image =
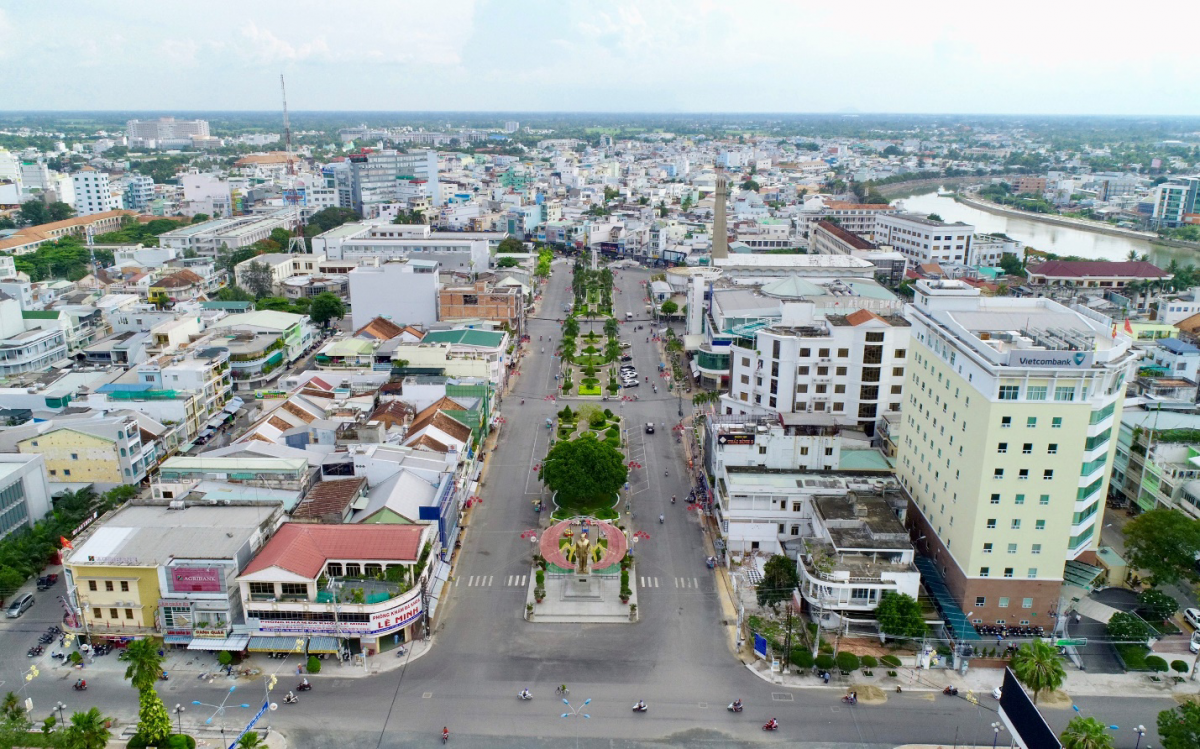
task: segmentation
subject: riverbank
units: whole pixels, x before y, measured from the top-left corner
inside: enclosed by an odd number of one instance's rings
[[[1019,218],[1031,221],[1097,233],[1138,239],[1151,242],[1166,243],[1170,240],[1160,240],[1156,233],[1129,229],[1110,225],[1100,222],[1063,216],[1024,211],[977,198],[969,198],[957,193],[952,196],[955,201],[989,213]],[[1193,246],[1189,244],[1179,246]],[[1200,249],[1200,244],[1195,247]]]
[[[991,177],[967,176],[950,178],[939,177],[900,182],[879,186],[875,188],[881,195],[890,199],[897,199],[929,191],[929,188],[950,187],[963,187],[986,184],[990,181]]]

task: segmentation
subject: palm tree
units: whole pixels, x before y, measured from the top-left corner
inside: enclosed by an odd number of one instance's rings
[[[120,659],[129,663],[124,677],[131,681],[131,685],[140,691],[153,688],[162,673],[162,666],[163,658],[160,654],[157,641],[147,638],[131,642],[121,653]]]
[[[1138,252],[1132,249],[1127,253],[1127,260],[1131,262],[1137,261],[1139,259]]]
[[[24,711],[20,699],[16,693],[10,691],[4,697],[2,703],[0,703],[0,711],[5,719],[24,716]]]
[[[241,749],[259,749],[267,746],[260,738],[257,732],[253,731],[249,731],[240,737],[236,745]]]
[[[1065,671],[1054,647],[1041,640],[1035,640],[1030,643],[1022,646],[1014,655],[1011,662],[1012,669],[1017,679],[1033,692],[1034,705],[1036,703],[1041,692],[1057,690],[1065,679]]]
[[[70,719],[70,725],[66,730],[64,743],[65,749],[105,749],[111,734],[108,725],[111,719],[102,715],[98,708],[93,707],[86,712],[75,712]]]
[[[1061,735],[1063,749],[1111,749],[1113,745],[1113,738],[1105,732],[1105,726],[1092,717],[1075,717],[1070,722],[1067,728]]]

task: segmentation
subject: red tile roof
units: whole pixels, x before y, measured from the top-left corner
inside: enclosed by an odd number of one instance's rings
[[[332,479],[322,480],[311,489],[305,498],[292,513],[293,519],[326,520],[336,517],[339,522],[352,501],[357,498],[365,487],[367,479],[363,477]]]
[[[1107,277],[1146,278],[1150,279],[1171,277],[1171,275],[1148,261],[1082,261],[1050,260],[1045,262],[1027,265],[1028,274],[1051,277],[1068,277],[1072,278]]]
[[[874,313],[869,310],[861,309],[847,315],[846,319],[853,327],[871,321],[879,321],[883,322],[883,318]]]
[[[818,226],[836,237],[853,248],[863,250],[870,250],[877,249],[876,245],[865,239],[839,226],[828,221],[823,220],[818,222]]]
[[[425,529],[423,525],[357,524],[335,525],[285,523],[241,574],[247,575],[273,567],[278,567],[309,579],[317,579],[328,560],[387,562],[416,562],[420,552],[420,542]]]

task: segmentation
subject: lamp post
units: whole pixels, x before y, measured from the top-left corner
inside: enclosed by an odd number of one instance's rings
[[[65,730],[65,719],[64,712],[67,706],[63,702],[59,701],[54,708],[58,711],[60,720],[59,719],[60,726],[63,726]]]
[[[998,738],[1000,731],[1005,729],[1005,727],[1002,723],[997,721],[997,722],[990,723],[994,733],[993,749],[996,749]]]
[[[581,717],[584,719],[590,719],[590,715],[585,713],[579,712],[591,702],[591,698],[587,698],[579,707],[573,707],[567,699],[563,697],[562,701],[567,707],[569,711],[561,714],[561,718]],[[576,745],[578,748],[579,742],[579,721],[576,724]]]
[[[186,709],[180,704],[176,704],[174,708],[175,713],[177,718],[177,732],[182,735],[181,720],[181,715]]]
[[[1135,749],[1140,749],[1140,742],[1145,734],[1146,733],[1146,729],[1144,725],[1138,725],[1132,730],[1138,735],[1137,741],[1135,745]]]
[[[230,697],[236,689],[236,685],[232,685],[229,689],[220,705],[209,704],[193,700],[192,705],[209,707],[215,710],[205,721],[205,725],[211,725],[214,717],[221,716],[221,723],[222,747],[228,747],[226,739],[224,718],[227,709],[236,707],[241,708],[250,708],[249,704],[232,705],[227,703]]]

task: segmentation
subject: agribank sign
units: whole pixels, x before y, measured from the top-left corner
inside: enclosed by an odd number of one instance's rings
[[[1009,351],[1008,366],[1078,369],[1090,368],[1093,364],[1093,354],[1089,352],[1018,350]]]

